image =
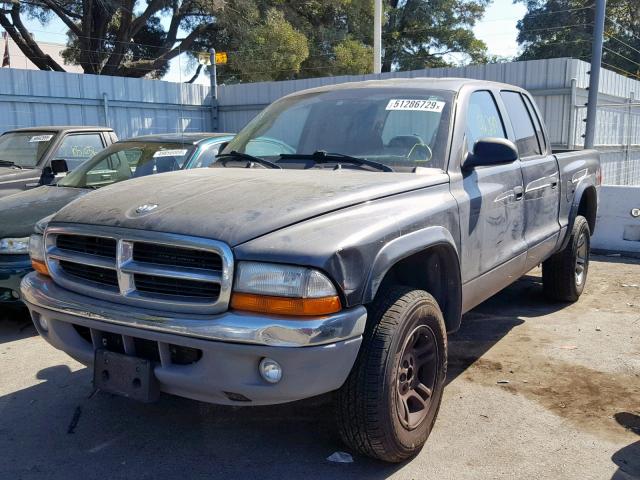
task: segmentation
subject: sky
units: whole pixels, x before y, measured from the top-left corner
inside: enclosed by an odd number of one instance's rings
[[[515,56],[518,52],[516,22],[524,16],[527,8],[521,3],[513,4],[512,0],[496,0],[487,8],[484,18],[473,29],[476,36],[487,44],[489,54],[501,56]],[[66,44],[66,35],[67,27],[59,20],[53,16],[53,20],[44,27],[37,21],[29,21],[25,22],[28,28],[38,41]],[[193,72],[193,67],[187,68],[186,57],[182,56],[175,59],[171,62],[170,70],[163,79],[168,81],[179,82],[188,80]],[[200,75],[197,83],[208,83],[207,75]]]

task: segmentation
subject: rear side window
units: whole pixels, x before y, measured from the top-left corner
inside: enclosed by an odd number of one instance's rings
[[[473,153],[473,148],[476,141],[484,137],[488,137],[507,138],[501,117],[492,94],[488,91],[476,91],[471,96],[467,113],[467,128],[466,132],[468,151]]]
[[[65,137],[55,154],[52,158],[57,159],[65,159],[70,171],[74,169],[85,161],[91,158],[101,151],[104,147],[100,134],[70,134]]]
[[[547,149],[545,137],[542,128],[541,123],[536,110],[531,100],[528,96],[524,95],[523,96],[531,117],[533,120],[536,131],[538,138],[539,143],[543,151]]]
[[[526,157],[541,154],[541,150],[531,116],[528,111],[521,94],[517,92],[507,91],[502,91],[501,95],[511,122],[515,135],[516,143],[520,157]]]

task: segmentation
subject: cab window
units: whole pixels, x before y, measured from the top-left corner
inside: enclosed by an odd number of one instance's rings
[[[502,91],[501,96],[504,103],[515,134],[516,144],[520,157],[525,157],[537,155],[541,155],[541,150],[533,123],[525,104],[521,94],[513,91]]]

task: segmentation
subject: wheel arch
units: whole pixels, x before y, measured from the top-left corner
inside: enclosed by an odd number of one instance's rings
[[[596,226],[597,204],[597,191],[595,185],[587,185],[581,192],[576,212],[573,216],[572,223],[576,216],[580,215],[586,218],[592,235],[593,235]]]
[[[442,310],[448,332],[456,331],[460,326],[462,307],[462,288],[459,255],[451,233],[443,227],[429,227],[390,241],[378,254],[370,271],[363,298],[363,303],[368,304],[373,300],[381,289],[390,284],[400,284],[424,290],[433,295]]]

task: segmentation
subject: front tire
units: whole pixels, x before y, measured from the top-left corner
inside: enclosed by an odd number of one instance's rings
[[[584,289],[586,283],[589,265],[590,243],[590,230],[587,220],[582,216],[577,216],[575,220],[569,241],[565,249],[555,254],[544,262],[542,266],[543,289],[546,297],[553,301],[573,302],[577,301]]]
[[[406,287],[393,287],[380,293],[369,309],[368,324],[357,360],[347,380],[337,394],[337,415],[339,434],[348,446],[362,454],[389,462],[400,462],[418,453],[430,434],[440,406],[446,377],[447,361],[447,342],[446,329],[442,313],[435,299],[427,292]]]

